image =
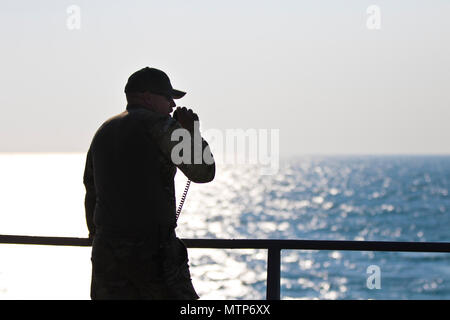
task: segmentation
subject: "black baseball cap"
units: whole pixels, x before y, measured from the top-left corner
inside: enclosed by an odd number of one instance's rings
[[[185,92],[173,89],[169,78],[166,73],[158,69],[146,67],[137,71],[130,76],[127,83],[125,87],[125,93],[140,92],[145,92],[147,91],[152,93],[171,97],[174,99],[178,99],[183,97],[187,93]]]

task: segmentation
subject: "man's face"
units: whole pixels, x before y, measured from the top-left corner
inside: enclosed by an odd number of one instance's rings
[[[171,114],[176,105],[172,97],[151,93],[147,92],[149,93],[146,93],[146,100],[147,100],[154,111],[164,115],[169,115]]]

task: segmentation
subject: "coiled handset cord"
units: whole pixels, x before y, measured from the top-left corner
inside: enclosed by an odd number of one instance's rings
[[[190,186],[191,181],[189,179],[186,184],[185,188],[180,201],[176,214],[176,222],[178,219],[180,214],[186,197],[188,190]]]
[[[191,181],[189,179],[186,184],[185,188],[176,213],[176,220],[175,220],[177,223],[180,214],[186,197]],[[177,121],[178,121],[177,110],[174,111],[173,118]],[[198,121],[198,118],[197,119]]]

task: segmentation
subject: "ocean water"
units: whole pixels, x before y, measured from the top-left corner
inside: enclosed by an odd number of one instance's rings
[[[238,165],[218,165],[216,180],[208,184],[192,184],[179,220],[177,232],[181,238],[298,239],[409,241],[429,241],[450,242],[450,156],[303,156],[281,160],[278,174],[265,176],[260,175],[258,166]],[[283,250],[281,264],[281,295],[283,299],[450,299],[450,253],[412,253],[302,250]],[[82,176],[86,154],[1,154],[0,159],[0,234],[7,234],[86,237],[87,233],[84,217]],[[90,248],[16,245],[0,244],[0,299],[89,299],[90,273]],[[267,250],[189,249],[191,272],[194,285],[202,299],[265,299]],[[369,289],[367,267],[377,265],[380,271],[380,289]],[[178,201],[187,180],[180,171],[176,178]]]

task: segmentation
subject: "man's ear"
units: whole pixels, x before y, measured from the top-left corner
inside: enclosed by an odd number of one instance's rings
[[[152,105],[153,100],[152,98],[152,94],[148,92],[145,92],[141,93],[143,101],[147,104],[150,105]]]

